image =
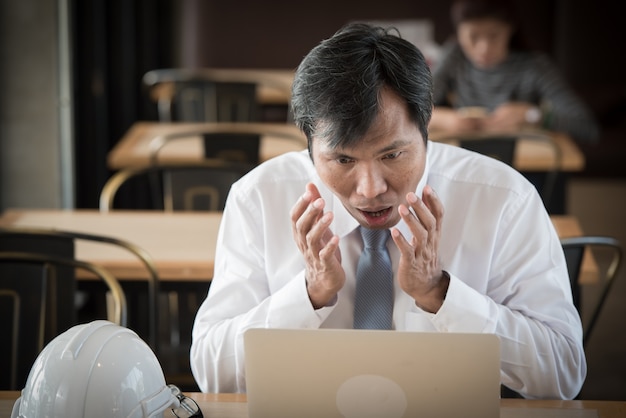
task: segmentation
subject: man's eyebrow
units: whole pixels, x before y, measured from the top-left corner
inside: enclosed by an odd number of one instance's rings
[[[383,154],[406,146],[410,144],[413,140],[398,139],[393,142],[387,146],[382,148],[379,152],[379,153]]]
[[[376,154],[379,155],[385,154],[397,149],[404,147],[410,144],[414,139],[399,139],[376,151]],[[353,158],[349,153],[350,149],[342,148],[330,148],[323,152],[326,156],[334,158]],[[358,147],[358,145],[355,146]]]
[[[377,154],[382,155],[398,149],[401,148],[405,147],[411,144],[414,140],[415,139],[398,139],[393,141],[393,142],[382,148],[377,151]]]

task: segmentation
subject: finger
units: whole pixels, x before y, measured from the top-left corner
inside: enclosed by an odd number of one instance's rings
[[[307,190],[297,201],[292,208],[290,212],[291,221],[293,226],[295,226],[295,224],[300,218],[307,208],[311,203],[311,193]]]
[[[425,185],[423,192],[423,201],[426,206],[435,219],[436,223],[436,229],[441,231],[441,227],[444,214],[444,207],[441,201],[438,197],[436,193],[430,185]]]
[[[431,232],[435,229],[436,225],[436,220],[430,210],[426,205],[423,200],[419,198],[413,193],[407,193],[407,201],[413,210],[416,217],[422,225],[427,232]]]
[[[325,202],[322,198],[316,186],[312,183],[307,183],[305,195],[308,197],[310,203],[306,208],[303,214],[301,214],[296,225],[299,225],[299,228],[307,233],[323,214],[323,210],[325,206]]]
[[[290,214],[292,222],[293,224],[299,219],[310,204],[317,199],[321,197],[320,193],[316,186],[312,183],[308,183],[306,186],[305,193],[300,197],[296,203],[292,208]]]
[[[306,252],[307,248],[306,237],[313,225],[321,216],[323,211],[324,201],[319,196],[319,192],[314,185],[311,189],[308,184],[306,190],[293,207],[290,214],[292,223],[292,232],[296,243],[301,252]]]
[[[309,231],[306,235],[306,239],[307,247],[315,254],[319,253],[331,239],[333,235],[330,229],[330,225],[333,219],[333,212],[327,212],[320,217],[311,227]]]
[[[308,237],[312,229],[322,216],[325,203],[322,199],[317,199],[307,206],[307,207],[303,214],[297,219],[294,225],[295,234],[301,248],[301,250],[306,250],[309,244],[310,238]]]
[[[400,252],[402,257],[406,257],[407,259],[411,259],[414,255],[414,248],[407,240],[397,228],[391,228],[391,235],[392,239],[398,248]]]
[[[312,194],[313,198],[313,200],[321,197],[321,193],[319,191],[317,187],[314,183],[308,183],[306,186],[306,190],[310,192]]]
[[[328,241],[321,249],[318,253],[320,261],[325,268],[327,270],[331,269],[338,261],[336,255],[335,255],[339,247],[339,236],[333,235]]]
[[[421,248],[426,241],[427,236],[428,232],[414,213],[405,205],[401,204],[398,209],[399,213],[401,217],[408,227],[411,232],[412,236],[408,244],[412,247],[413,251],[417,248]]]

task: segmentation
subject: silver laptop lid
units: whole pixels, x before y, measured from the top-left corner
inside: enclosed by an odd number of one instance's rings
[[[464,417],[490,418],[500,417],[500,350],[498,337],[491,334],[449,333],[426,333],[391,331],[317,329],[250,329],[244,335],[248,407],[250,418],[306,417],[329,418],[334,417],[367,418],[421,417],[436,418]]]

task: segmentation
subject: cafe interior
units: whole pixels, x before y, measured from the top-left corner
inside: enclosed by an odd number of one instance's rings
[[[421,49],[434,67],[442,47],[453,34],[449,14],[451,1],[412,0],[345,0],[305,2],[278,0],[56,0],[23,0],[0,5],[0,86],[0,229],[0,252],[10,251],[10,227],[73,231],[80,235],[56,237],[71,246],[70,251],[112,272],[114,283],[96,278],[98,272],[69,265],[68,292],[46,306],[39,347],[73,323],[90,320],[103,312],[137,331],[156,353],[167,379],[185,391],[199,392],[189,368],[189,351],[194,314],[210,286],[215,240],[225,193],[193,207],[173,190],[180,179],[173,174],[156,182],[157,166],[188,170],[191,163],[215,171],[225,188],[253,166],[285,152],[306,149],[306,139],[292,123],[289,107],[290,88],[296,66],[311,48],[350,21],[379,22],[395,26]],[[553,214],[559,235],[602,237],[622,250],[626,244],[626,78],[625,29],[616,3],[606,0],[516,0],[529,45],[549,55],[577,94],[589,105],[601,129],[596,143],[581,143],[557,134],[557,153],[530,140],[519,145],[514,164],[520,171],[550,172],[557,169],[566,179],[562,208]],[[585,346],[589,374],[578,399],[626,401],[626,333],[622,322],[626,314],[626,265],[611,273],[612,254],[606,249],[592,249],[587,245],[579,274],[580,310],[584,325],[594,324]],[[241,149],[226,151],[241,158],[237,167],[215,162],[226,154],[211,150],[211,137],[223,135],[222,125],[228,126],[232,145],[241,141]],[[18,369],[18,377],[11,382],[4,368],[13,366],[9,344],[3,344],[2,390],[20,390],[37,350]],[[215,94],[220,83],[228,85],[234,101],[221,105],[205,103],[203,95]],[[26,326],[11,322],[9,302],[1,302],[3,339]],[[121,309],[114,295],[125,293],[126,309]],[[40,294],[29,306],[52,296]],[[178,85],[194,87],[183,94]],[[252,137],[253,149],[242,148]],[[197,87],[210,78],[211,87]],[[102,236],[112,237],[114,242],[103,242]],[[76,309],[67,314],[68,304]]]

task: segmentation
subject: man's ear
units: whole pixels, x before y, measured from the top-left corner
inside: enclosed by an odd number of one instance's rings
[[[314,163],[314,161],[312,151],[312,138],[308,137],[310,138],[307,138],[307,145],[309,156],[312,162]]]

